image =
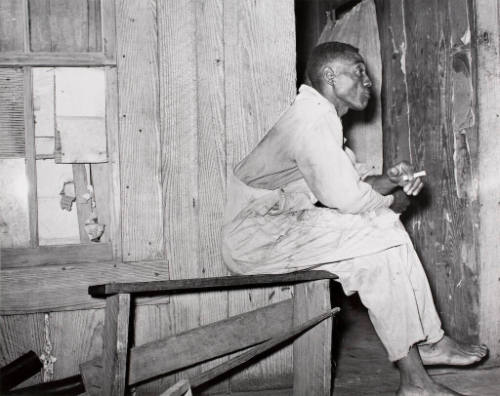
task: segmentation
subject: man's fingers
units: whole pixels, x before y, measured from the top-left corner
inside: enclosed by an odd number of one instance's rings
[[[411,195],[415,196],[420,192],[423,187],[423,183],[420,178],[415,178],[407,183],[403,188],[403,190],[407,195]]]
[[[416,186],[415,184],[416,180],[415,178],[414,180],[410,180],[407,184],[404,185],[403,190],[407,195],[411,195],[414,190]]]
[[[425,184],[421,183],[420,184],[413,193],[414,196],[418,195],[422,189],[424,185]]]
[[[417,196],[423,187],[423,182],[418,178],[414,180],[414,182],[409,190],[409,195]]]

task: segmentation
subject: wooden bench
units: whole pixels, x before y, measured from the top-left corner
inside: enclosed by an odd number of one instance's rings
[[[103,353],[100,357],[84,363],[80,367],[81,376],[70,379],[77,385],[83,382],[87,395],[125,395],[126,387],[171,372],[244,349],[245,352],[219,365],[177,384],[164,394],[171,395],[185,395],[241,365],[293,340],[294,395],[330,395],[331,379],[331,317],[339,308],[331,309],[329,281],[338,277],[326,271],[303,271],[288,274],[274,275],[235,276],[132,283],[111,283],[89,287],[89,292],[92,296],[106,299],[105,318],[103,333]],[[293,299],[286,300],[200,327],[166,338],[135,347],[129,345],[129,332],[132,298],[139,295],[189,293],[215,290],[263,287],[294,284]],[[24,389],[24,395],[36,394],[37,386]],[[51,384],[43,384],[47,389]],[[54,386],[60,386],[55,380]]]
[[[124,395],[126,386],[194,364],[255,345],[243,354],[189,380],[191,388],[195,389],[243,363],[293,338],[297,338],[294,343],[294,394],[330,395],[331,377],[331,320],[324,321],[337,311],[330,309],[329,281],[338,277],[326,271],[304,271],[286,274],[270,275],[234,276],[131,283],[111,283],[89,287],[89,292],[92,296],[106,298],[105,321],[103,336],[103,352],[101,361],[97,359],[81,366],[82,377],[88,393],[113,396]],[[202,291],[284,285],[295,284],[293,301],[287,301],[234,317],[188,332],[168,340],[162,340],[134,348],[129,348],[129,331],[131,298],[136,295],[153,294],[191,293]],[[193,350],[193,357],[169,355],[169,347],[176,343],[184,343]],[[283,318],[291,311],[291,323]],[[199,350],[199,345],[207,345],[208,349]],[[243,328],[237,324],[243,321]],[[314,326],[310,331],[303,333]]]

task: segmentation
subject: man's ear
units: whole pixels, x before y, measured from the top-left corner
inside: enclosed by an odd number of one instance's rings
[[[325,66],[322,71],[322,75],[323,79],[328,85],[332,86],[335,84],[335,80],[336,76],[335,72],[331,66]]]

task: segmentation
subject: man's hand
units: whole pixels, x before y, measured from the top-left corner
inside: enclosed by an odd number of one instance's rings
[[[411,195],[415,196],[419,194],[423,187],[423,183],[420,177],[414,177],[414,169],[412,165],[405,161],[402,161],[388,169],[386,173],[387,177],[395,184],[403,188],[403,190],[407,195]]]
[[[410,204],[410,200],[405,192],[400,189],[398,189],[392,194],[394,198],[393,202],[390,207],[394,212],[398,213],[402,213],[407,209]]]

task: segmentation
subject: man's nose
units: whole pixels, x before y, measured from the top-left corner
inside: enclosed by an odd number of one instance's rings
[[[363,82],[363,86],[367,88],[371,88],[372,87],[372,83],[371,79],[367,76],[365,76],[365,78]]]

